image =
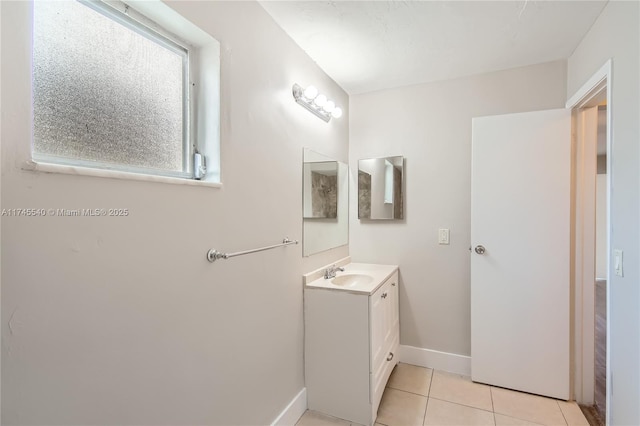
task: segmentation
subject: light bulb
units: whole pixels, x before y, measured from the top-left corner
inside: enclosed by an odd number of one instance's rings
[[[342,110],[340,107],[336,107],[331,113],[332,117],[338,119],[336,118],[340,118],[342,115]]]
[[[326,96],[321,94],[315,98],[314,102],[318,107],[322,107],[326,104],[327,100]]]
[[[315,99],[318,94],[318,90],[315,86],[311,85],[305,89],[303,93],[304,97],[310,100]]]
[[[335,108],[335,103],[333,102],[334,101],[328,100],[323,108],[327,113],[331,113]]]

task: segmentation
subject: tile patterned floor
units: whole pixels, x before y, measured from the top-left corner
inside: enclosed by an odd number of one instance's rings
[[[396,366],[387,384],[378,413],[376,426],[419,426],[506,425],[516,425],[585,426],[589,425],[577,404],[508,390],[471,382],[471,378],[401,363]],[[297,426],[357,426],[345,421],[308,410],[298,422]]]

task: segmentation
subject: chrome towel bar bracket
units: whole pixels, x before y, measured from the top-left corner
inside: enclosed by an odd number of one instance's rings
[[[286,236],[282,241],[282,243],[273,245],[250,250],[243,251],[232,253],[223,253],[218,251],[214,249],[211,249],[208,251],[206,256],[208,261],[213,263],[217,260],[222,259],[227,259],[233,257],[254,253],[292,244],[298,244],[298,240],[291,240]]]

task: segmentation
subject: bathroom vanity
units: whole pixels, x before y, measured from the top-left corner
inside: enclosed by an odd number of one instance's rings
[[[338,271],[335,278],[327,278],[311,274],[305,277],[304,301],[305,309],[305,377],[309,409],[364,425],[373,425],[377,416],[377,411],[388,379],[398,360],[397,352],[399,344],[398,267],[394,265],[380,265],[356,263],[349,263],[344,266],[344,271]]]

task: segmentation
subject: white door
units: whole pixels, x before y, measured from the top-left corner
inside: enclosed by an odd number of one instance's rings
[[[471,336],[472,379],[477,382],[569,400],[570,324],[571,126],[570,111],[563,109],[477,118],[472,121],[471,276]]]

